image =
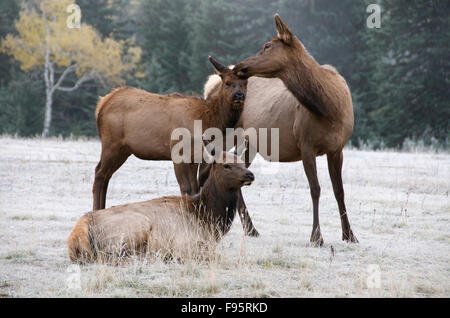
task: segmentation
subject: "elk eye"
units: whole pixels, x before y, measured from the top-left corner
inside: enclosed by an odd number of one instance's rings
[[[231,169],[231,166],[229,164],[225,164],[224,167],[226,169]]]
[[[264,49],[268,49],[273,45],[270,43],[266,43],[264,47]]]
[[[227,86],[231,86],[231,83],[230,82],[226,82],[225,85]]]

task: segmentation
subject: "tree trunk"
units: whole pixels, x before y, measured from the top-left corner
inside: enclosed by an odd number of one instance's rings
[[[53,95],[55,90],[59,90],[69,92],[76,90],[83,83],[91,79],[95,76],[95,71],[91,71],[91,74],[86,74],[79,79],[78,80],[73,87],[61,87],[61,85],[64,80],[69,73],[74,72],[77,66],[77,63],[73,64],[69,61],[69,66],[67,67],[59,78],[55,84],[55,77],[54,79],[55,72],[53,63],[50,59],[50,50],[48,42],[46,44],[45,64],[44,69],[44,77],[46,89],[46,98],[45,113],[43,131],[41,136],[45,138],[50,136],[50,132],[52,117],[52,111]],[[47,24],[46,28],[47,40],[50,34],[50,30]]]
[[[52,92],[47,91],[46,97],[45,114],[44,121],[44,125],[42,135],[42,137],[49,137],[52,117],[52,110],[53,96]]]
[[[48,43],[48,37],[50,33],[50,28],[46,24],[46,47],[44,77],[46,89],[46,99],[44,123],[43,128],[42,137],[48,137],[50,133],[50,129],[52,113],[52,101],[53,93],[52,86],[53,88],[54,75],[52,67],[50,60],[50,49]]]

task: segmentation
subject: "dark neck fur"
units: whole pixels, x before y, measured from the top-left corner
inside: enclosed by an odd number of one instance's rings
[[[214,232],[214,236],[218,239],[229,231],[235,216],[238,202],[238,190],[230,191],[225,191],[221,189],[212,176],[210,176],[205,183],[200,192],[200,193],[191,198],[191,202],[190,206],[193,212],[200,221],[208,227],[212,228]]]

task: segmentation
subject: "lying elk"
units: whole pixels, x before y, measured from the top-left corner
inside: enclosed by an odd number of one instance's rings
[[[81,218],[72,231],[67,241],[70,260],[78,262],[86,262],[98,260],[104,260],[108,261],[132,254],[136,255],[147,252],[159,254],[169,258],[181,259],[203,257],[209,247],[216,242],[229,231],[236,211],[240,187],[250,185],[254,180],[254,175],[248,170],[238,154],[238,150],[233,154],[229,152],[223,152],[215,156],[206,150],[210,157],[209,174],[205,184],[197,195],[165,197],[139,203],[134,203],[88,213]]]
[[[344,201],[344,192],[342,178],[343,148],[353,132],[354,118],[351,94],[344,78],[331,65],[320,65],[313,59],[277,14],[275,20],[278,36],[264,45],[261,51],[234,66],[234,73],[247,77],[256,76],[249,79],[247,96],[244,109],[237,126],[246,129],[254,126],[258,132],[260,128],[279,128],[279,162],[292,162],[302,160],[306,175],[309,182],[313,206],[313,227],[310,241],[316,245],[324,245],[319,222],[319,205],[320,189],[316,168],[316,156],[327,155],[329,172],[339,209],[342,228],[342,239],[351,242],[358,242],[351,229]],[[217,79],[212,78],[205,87],[209,90],[205,95],[209,94]],[[250,143],[250,147],[258,151],[259,142],[255,144]],[[253,227],[247,213],[247,227]]]
[[[163,95],[152,94],[139,89],[124,87],[115,90],[100,100],[96,110],[97,125],[102,145],[101,159],[95,170],[95,179],[93,187],[93,210],[105,209],[106,195],[109,181],[114,172],[118,170],[131,154],[141,159],[148,160],[171,160],[171,152],[173,145],[171,141],[171,133],[176,128],[187,128],[194,136],[194,120],[201,120],[203,130],[214,126],[224,132],[227,127],[234,127],[242,111],[246,93],[247,79],[237,76],[230,70],[214,59],[209,57],[210,61],[221,78],[223,84],[212,94],[206,99],[175,94]],[[198,164],[192,163],[174,164],[175,173],[182,194],[194,194],[198,192],[197,173]]]

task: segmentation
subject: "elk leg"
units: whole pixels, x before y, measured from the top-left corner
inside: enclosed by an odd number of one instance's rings
[[[112,175],[112,173],[105,176],[102,186],[103,186],[100,195],[100,202],[101,206],[100,209],[105,209],[106,207],[106,198],[109,181]]]
[[[260,234],[258,232],[254,226],[251,219],[242,194],[242,190],[240,188],[239,192],[238,205],[238,213],[241,220],[242,226],[243,224],[244,232],[245,234],[251,237],[259,237]]]
[[[189,164],[182,163],[180,164],[175,164],[174,162],[174,168],[177,181],[180,187],[180,191],[182,195],[186,195],[184,194],[190,195],[192,194],[192,190],[190,180],[190,169]]]
[[[239,190],[238,209],[238,213],[240,217],[244,230],[245,234],[251,237],[259,237],[259,233],[256,229],[253,224],[243,197],[242,189]],[[247,169],[251,164],[251,163],[256,155],[256,151],[250,151],[255,150],[250,143],[249,145],[249,149],[246,151],[244,159]],[[251,154],[255,155],[251,157]]]
[[[342,179],[342,174],[343,154],[341,150],[340,152],[329,154],[327,154],[328,168],[332,184],[335,197],[338,204],[341,222],[342,230],[342,240],[354,243],[358,243],[357,237],[353,234],[348,218],[344,198],[344,191]]]
[[[103,187],[103,180],[104,178],[100,176],[101,160],[97,165],[95,169],[95,175],[93,187],[92,193],[93,191],[93,211],[95,211],[101,209],[100,199],[100,195],[102,191]]]
[[[105,200],[107,184],[106,179],[106,175],[103,170],[102,167],[102,163],[100,162],[97,166],[95,176],[93,188],[93,211],[99,210],[105,208]],[[105,182],[106,184],[106,189],[105,186]]]
[[[323,239],[321,233],[319,219],[319,200],[321,191],[317,176],[316,161],[315,154],[311,151],[309,149],[305,150],[302,149],[302,159],[305,172],[309,183],[312,201],[313,203],[313,227],[311,236],[310,241],[316,246],[323,246]]]
[[[129,153],[121,153],[112,157],[108,151],[108,153],[102,152],[102,153],[101,159],[95,170],[95,177],[93,189],[93,198],[94,196],[93,210],[105,209],[106,203],[106,195],[109,181],[113,174],[120,168],[130,155]]]

